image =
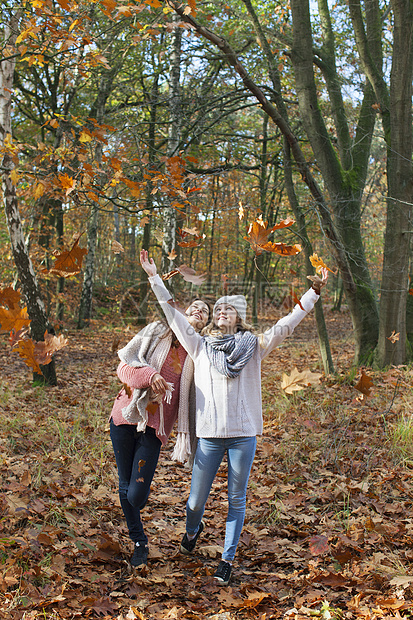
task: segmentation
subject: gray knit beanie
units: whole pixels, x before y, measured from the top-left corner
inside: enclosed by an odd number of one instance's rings
[[[246,317],[247,303],[246,298],[242,295],[233,295],[229,296],[224,296],[220,298],[215,302],[213,311],[214,315],[218,305],[225,304],[232,306],[236,311],[239,316],[245,323]]]

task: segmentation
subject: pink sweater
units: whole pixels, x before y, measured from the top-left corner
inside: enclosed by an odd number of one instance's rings
[[[159,435],[160,416],[159,415],[159,405],[153,414],[149,414],[148,426],[156,429],[157,434],[163,445],[165,445],[172,430],[175,421],[177,417],[179,398],[181,372],[177,373],[172,363],[171,348],[160,371],[161,376],[168,382],[174,384],[174,389],[171,400],[169,404],[164,400],[163,405],[165,435]],[[137,368],[133,367],[121,362],[117,369],[117,374],[121,382],[127,385],[133,392],[133,389],[144,389],[149,387],[153,376],[157,371],[153,368],[148,366]],[[128,396],[125,388],[122,388],[115,400],[111,413],[111,417],[115,425],[130,424],[122,415],[122,411],[131,401],[132,397]],[[180,344],[176,350],[178,354],[181,367],[182,369],[187,353]]]

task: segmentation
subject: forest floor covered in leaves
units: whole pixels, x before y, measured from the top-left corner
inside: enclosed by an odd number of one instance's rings
[[[133,576],[127,560],[132,551],[117,497],[117,477],[107,424],[111,406],[119,387],[116,350],[132,337],[135,328],[109,327],[97,320],[85,331],[68,330],[69,345],[56,355],[58,386],[53,388],[32,387],[30,372],[11,351],[4,336],[0,349],[0,475],[0,619],[5,620],[55,620],[87,618],[126,620],[197,619],[219,620],[288,618],[302,620],[310,618],[335,619],[413,618],[413,409],[413,367],[390,368],[382,372],[367,370],[374,384],[367,399],[354,388],[361,371],[351,367],[353,348],[351,323],[347,313],[325,311],[337,375],[322,378],[320,385],[287,396],[281,389],[281,374],[299,370],[321,371],[313,316],[308,317],[292,336],[263,363],[264,434],[259,440],[249,486],[246,520],[229,587],[219,587],[212,578],[223,542],[226,509],[226,465],[222,465],[204,514],[207,527],[193,556],[183,556],[177,551],[184,531],[184,511],[190,483],[190,470],[170,461],[173,439],[163,451],[143,518],[150,541],[149,565]]]

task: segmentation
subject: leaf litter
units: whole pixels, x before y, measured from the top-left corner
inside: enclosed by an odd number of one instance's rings
[[[376,389],[360,403],[351,368],[352,342],[347,339],[351,330],[348,314],[326,314],[337,373],[287,395],[281,388],[282,375],[321,371],[313,318],[309,316],[293,336],[270,356],[263,366],[264,435],[260,438],[249,484],[246,519],[234,567],[234,576],[229,586],[221,589],[212,578],[223,544],[226,510],[226,483],[225,464],[218,473],[205,513],[206,529],[195,554],[186,558],[177,551],[184,529],[185,502],[189,492],[190,470],[170,461],[173,441],[162,452],[149,501],[142,515],[150,541],[149,566],[133,574],[127,561],[132,552],[117,494],[117,474],[108,432],[108,417],[118,389],[116,348],[126,343],[134,333],[121,329],[111,331],[96,321],[82,334],[71,330],[67,347],[56,354],[59,382],[56,388],[32,387],[28,370],[22,361],[10,355],[5,338],[0,357],[2,384],[1,403],[0,576],[0,610],[2,620],[99,618],[119,620],[179,618],[234,619],[311,618],[336,619],[412,618],[413,605],[413,531],[411,459],[401,456],[391,439],[391,428],[403,416],[412,415],[411,370],[405,366],[378,373],[368,370]]]

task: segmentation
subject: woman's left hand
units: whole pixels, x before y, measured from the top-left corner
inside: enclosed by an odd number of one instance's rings
[[[150,278],[151,277],[157,275],[157,269],[155,264],[152,258],[150,259],[149,260],[148,251],[146,250],[142,249],[140,253],[140,259],[141,265],[144,270]]]

